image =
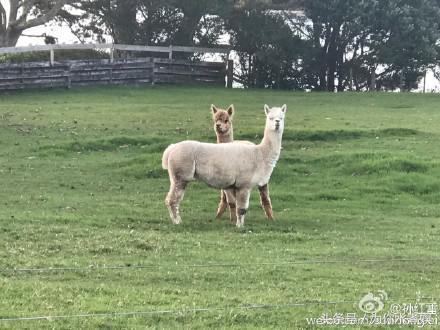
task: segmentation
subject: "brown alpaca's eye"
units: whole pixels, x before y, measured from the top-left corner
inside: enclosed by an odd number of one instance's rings
[[[230,120],[225,120],[224,124],[225,123],[228,123],[229,121]]]

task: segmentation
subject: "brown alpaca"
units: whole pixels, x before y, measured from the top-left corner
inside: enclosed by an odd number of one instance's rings
[[[224,110],[216,107],[215,105],[211,105],[211,109],[213,116],[214,128],[217,138],[217,143],[227,143],[234,142],[232,121],[234,113],[234,106],[230,105],[228,109]],[[221,189],[221,196],[216,217],[219,219],[223,214],[228,206],[230,211],[230,219],[234,224],[236,221],[236,207],[235,203],[228,203],[226,193]],[[269,188],[267,183],[265,186],[258,187],[260,195],[260,201],[267,218],[273,221],[273,214],[271,202],[269,194]],[[251,142],[245,141],[237,141],[235,142],[251,144]]]

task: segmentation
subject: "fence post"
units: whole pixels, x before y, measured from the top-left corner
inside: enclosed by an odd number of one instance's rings
[[[66,84],[67,84],[66,88],[69,89],[71,88],[71,66],[72,65],[68,64],[67,75],[66,80]]]
[[[55,58],[54,49],[50,49],[50,66],[53,66],[54,64]]]
[[[173,47],[171,44],[169,47],[169,59],[172,60],[173,58]]]
[[[110,50],[110,63],[112,63],[113,65],[114,61],[114,49],[113,46]]]
[[[150,61],[152,66],[151,71],[151,84],[154,85],[155,85],[155,78],[156,80],[155,73],[155,61],[153,57],[150,57]]]
[[[227,88],[232,88],[233,86],[233,71],[234,61],[232,60],[228,60],[227,63],[227,68],[226,72],[227,76]]]
[[[24,84],[23,73],[24,72],[23,63],[22,63],[20,67],[20,84],[22,85]]]

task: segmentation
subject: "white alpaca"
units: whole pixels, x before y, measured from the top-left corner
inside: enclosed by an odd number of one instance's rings
[[[213,144],[194,141],[185,141],[170,145],[163,154],[162,163],[163,168],[168,169],[171,186],[165,201],[173,223],[177,224],[181,222],[179,208],[187,183],[196,179],[202,181],[215,188],[225,190],[229,204],[235,201],[237,208],[237,227],[242,227],[244,223],[244,218],[248,208],[250,192],[253,187],[266,185],[279,158],[286,110],[286,106],[270,108],[265,104],[266,122],[263,140],[259,145],[236,143]]]

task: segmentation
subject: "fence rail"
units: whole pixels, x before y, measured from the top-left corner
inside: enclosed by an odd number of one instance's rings
[[[164,83],[173,84],[216,84],[225,86],[225,80],[227,87],[232,87],[232,61],[216,62],[181,60],[173,59],[173,52],[202,53],[216,53],[227,54],[226,59],[228,59],[230,49],[224,48],[207,48],[174,46],[166,47],[108,44],[75,44],[71,45],[51,45],[22,47],[0,48],[0,54],[15,54],[29,52],[50,51],[49,61],[31,62],[16,64],[0,64],[0,90],[8,90],[38,88],[65,87],[83,86],[99,84],[125,84],[132,83],[141,84],[145,83],[158,84]],[[72,60],[56,61],[54,50],[70,50],[77,50],[96,49],[110,49],[109,59],[93,60]],[[169,53],[168,58],[156,58],[150,57],[123,59],[115,59],[113,54],[115,50],[122,51],[160,53]]]
[[[115,44],[107,43],[105,44],[66,44],[44,45],[21,47],[10,47],[0,48],[0,54],[15,54],[31,52],[41,52],[48,51],[50,54],[50,61],[53,62],[54,58],[54,54],[56,50],[109,50],[110,58],[113,59],[113,51],[119,51],[144,52],[163,53],[169,53],[169,59],[173,59],[173,52],[193,53],[214,54],[225,54],[229,56],[231,49],[225,45],[220,47],[214,48],[198,47],[176,46],[171,45],[167,47],[159,46],[147,46],[137,45]]]

